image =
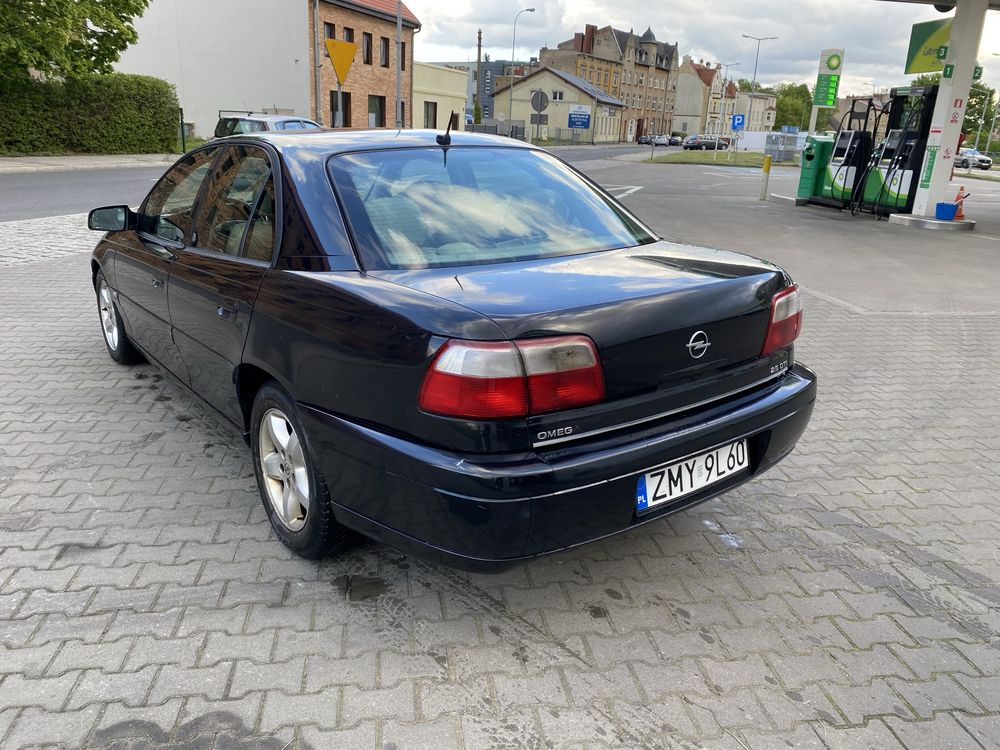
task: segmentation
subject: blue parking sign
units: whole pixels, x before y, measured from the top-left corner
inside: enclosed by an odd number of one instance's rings
[[[745,120],[745,116],[742,114],[733,114],[732,117],[732,125],[731,129],[734,131],[738,131],[744,129]]]

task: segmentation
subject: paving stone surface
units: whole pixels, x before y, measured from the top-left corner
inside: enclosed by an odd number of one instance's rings
[[[630,533],[492,576],[463,574],[363,541],[341,557],[313,563],[295,559],[271,534],[255,490],[246,447],[236,433],[150,366],[119,367],[104,352],[89,277],[90,236],[72,217],[0,224],[0,718],[0,747],[129,748],[468,748],[979,748],[1000,746],[1000,352],[1000,317],[865,312],[810,293],[798,356],[821,374],[820,398],[811,427],[793,455],[771,473],[714,501]],[[375,598],[351,602],[334,580],[350,573],[379,578],[386,588]]]

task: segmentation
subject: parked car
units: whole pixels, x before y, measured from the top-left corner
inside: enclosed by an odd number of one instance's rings
[[[683,144],[683,139],[678,135],[671,135],[669,138],[669,146],[679,146]]]
[[[653,139],[648,135],[644,134],[637,137],[639,138],[637,140],[638,145],[651,145]]]
[[[218,138],[236,134],[245,134],[270,131],[313,129],[321,129],[320,125],[313,121],[302,117],[248,113],[245,115],[220,117],[215,128],[214,137]]]
[[[696,135],[691,135],[686,138],[683,143],[684,150],[724,150],[728,148],[728,143],[724,140],[716,136]]]
[[[967,168],[976,167],[984,170],[988,170],[992,167],[993,159],[974,148],[961,148],[955,160],[955,166],[959,168]]]
[[[90,268],[106,350],[118,363],[155,362],[235,425],[246,437],[264,509],[278,539],[303,557],[316,557],[345,548],[348,529],[464,567],[494,569],[637,527],[725,492],[772,467],[792,450],[809,421],[816,394],[816,376],[794,358],[802,318],[800,293],[787,274],[775,265],[739,254],[661,240],[629,210],[550,153],[510,139],[467,133],[374,130],[309,134],[263,133],[210,142],[181,157],[158,181],[135,213],[125,205],[94,209],[87,224],[105,232],[93,254]]]
[[[670,146],[670,140],[668,136],[664,135],[657,135],[652,137],[652,142],[654,146]]]

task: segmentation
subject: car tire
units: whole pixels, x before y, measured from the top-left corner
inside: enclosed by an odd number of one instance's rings
[[[251,416],[250,439],[254,471],[265,512],[276,535],[288,548],[307,559],[316,559],[342,551],[348,543],[348,529],[335,519],[325,479],[316,467],[295,404],[286,392],[273,380],[260,387],[254,399]]]
[[[708,146],[704,144],[702,145],[701,146],[701,150],[707,150]]]
[[[115,362],[125,365],[137,364],[144,360],[143,356],[127,336],[122,318],[113,297],[111,289],[102,270],[98,272],[95,278],[95,288],[99,316],[104,340],[109,355]]]

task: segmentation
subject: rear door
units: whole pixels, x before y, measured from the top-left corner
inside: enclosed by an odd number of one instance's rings
[[[207,148],[190,154],[164,174],[141,207],[137,232],[122,234],[123,242],[118,248],[115,263],[115,278],[119,295],[119,304],[129,325],[130,335],[147,352],[181,379],[186,380],[183,366],[171,338],[167,290],[168,280],[175,258],[191,227],[196,198],[219,148]]]
[[[270,155],[262,147],[243,145],[228,146],[216,162],[199,205],[189,246],[177,252],[168,292],[174,338],[188,371],[192,388],[225,415],[238,422],[242,419],[234,383],[234,372],[240,361],[256,294],[270,264],[275,246],[276,200]]]

